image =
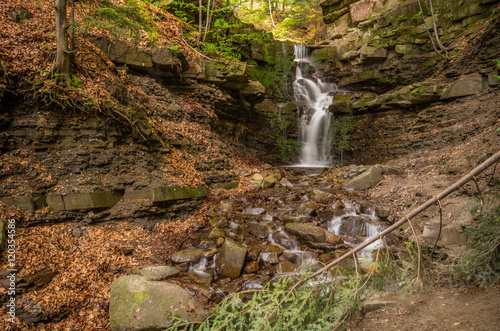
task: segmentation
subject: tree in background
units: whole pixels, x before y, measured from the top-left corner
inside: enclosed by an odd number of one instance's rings
[[[57,46],[55,66],[54,65],[53,73],[58,83],[66,84],[70,75],[70,66],[71,62],[69,49],[68,34],[67,4],[67,0],[55,0],[55,14],[56,36]]]

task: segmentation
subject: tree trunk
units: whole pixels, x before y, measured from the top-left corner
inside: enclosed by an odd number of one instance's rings
[[[70,54],[68,51],[68,40],[67,31],[68,27],[67,14],[67,0],[56,0],[55,9],[56,37],[57,44],[56,61],[53,73],[56,77],[56,82],[67,82],[70,74]]]
[[[199,27],[198,44],[199,44],[201,40],[202,30],[202,22],[203,18],[202,13],[203,6],[202,5],[202,0],[199,0],[199,24],[198,29]]]
[[[204,36],[203,39],[203,40],[205,43],[206,39],[208,33],[210,21],[210,6],[211,2],[212,1],[208,0],[207,9],[206,23]]]

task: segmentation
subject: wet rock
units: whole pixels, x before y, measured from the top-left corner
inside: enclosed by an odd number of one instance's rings
[[[270,264],[275,264],[279,262],[279,257],[277,253],[275,252],[264,251],[259,253],[259,260],[261,263]]]
[[[227,222],[228,223],[226,218],[221,218],[217,217],[209,220],[210,225],[214,226],[215,227],[223,227],[227,226]]]
[[[297,270],[296,269],[292,262],[286,261],[285,261],[278,263],[275,267],[275,273],[279,274],[288,273],[293,273]]]
[[[208,237],[208,238],[213,239],[217,239],[221,237],[224,238],[226,235],[225,231],[217,227],[214,227],[210,233]]]
[[[341,200],[337,200],[335,203],[334,208],[338,210],[341,210],[345,208],[345,205],[343,201]]]
[[[262,101],[265,95],[265,87],[258,81],[252,81],[250,80],[247,87],[241,92],[246,99],[258,102]]]
[[[229,190],[238,187],[239,183],[238,181],[230,181],[232,182],[218,183],[214,184],[213,187],[215,189],[222,189]]]
[[[286,178],[282,178],[280,181],[280,185],[281,185],[288,188],[293,188],[293,184],[287,179]]]
[[[325,229],[322,228],[309,223],[287,223],[285,226],[285,231],[292,234],[297,236],[299,240],[303,241],[307,241],[315,243],[325,243],[326,240]]]
[[[189,249],[182,250],[177,252],[172,255],[171,260],[174,263],[183,263],[187,262],[192,263],[197,263],[203,256],[205,251],[203,249],[195,248],[187,248]]]
[[[305,223],[310,222],[314,219],[310,216],[299,216],[291,215],[287,215],[283,217],[282,216],[283,223]]]
[[[263,208],[256,207],[254,208],[248,208],[243,211],[243,214],[248,215],[261,215],[266,214],[267,211]]]
[[[313,189],[312,193],[311,191],[311,199],[318,203],[325,204],[330,203],[335,199],[335,195],[332,194],[318,189]]]
[[[275,177],[271,175],[265,178],[262,183],[262,187],[265,189],[266,188],[274,187],[276,183],[277,182]]]
[[[248,231],[253,235],[261,239],[265,239],[268,238],[269,234],[269,230],[270,225],[268,224],[263,223],[259,223],[257,224],[252,224],[248,227]]]
[[[279,258],[280,261],[288,261],[292,263],[296,263],[298,259],[298,258],[297,254],[288,252],[285,252],[281,254]]]
[[[338,245],[343,243],[344,240],[343,237],[336,235],[333,233],[327,230],[325,230],[325,240],[327,245],[332,246]]]
[[[375,210],[375,215],[380,219],[383,221],[388,221],[390,215],[389,211],[378,207],[376,207]]]
[[[366,224],[370,220],[362,216],[349,216],[349,217],[342,219],[342,223],[339,229],[339,233],[342,235],[366,236]]]
[[[247,264],[245,267],[245,272],[248,273],[255,273],[259,271],[259,265],[257,261],[252,261],[248,263]]]
[[[251,185],[256,189],[260,188],[264,179],[262,175],[260,174],[255,174],[252,176]]]
[[[305,202],[299,205],[296,212],[298,216],[309,216],[313,215],[316,210],[320,207],[316,202],[310,201],[309,202]]]
[[[247,254],[247,250],[234,241],[228,238],[227,237],[221,249],[221,251],[216,261],[216,266],[217,274],[222,278],[229,278],[233,279],[238,278],[240,274],[245,261],[245,258]]]
[[[205,286],[209,286],[212,284],[214,276],[206,272],[202,272],[191,270],[187,274],[191,281],[197,284],[203,285]]]
[[[311,184],[307,181],[302,181],[304,182],[300,182],[299,185],[302,186],[308,186]]]
[[[116,279],[112,284],[111,288],[109,312],[111,330],[115,331],[136,330],[161,330],[171,327],[173,323],[172,315],[189,322],[200,322],[209,316],[209,310],[193,295],[178,285],[166,282],[150,281],[139,275],[130,275]]]
[[[160,281],[177,276],[181,270],[178,268],[170,266],[148,266],[134,271],[129,274],[136,274],[142,276],[147,280],[152,281]]]
[[[296,247],[297,245],[297,239],[292,235],[287,234],[283,232],[276,232],[273,237],[275,242],[281,246],[282,246],[288,249],[292,249]]]
[[[316,212],[321,222],[326,222],[332,220],[332,219],[334,216],[334,211],[332,210],[321,210]]]
[[[262,252],[269,253],[274,253],[278,256],[283,253],[283,248],[276,246],[272,245],[268,245],[256,244],[251,247],[249,252],[248,255],[248,259],[251,260],[256,260],[260,257]]]

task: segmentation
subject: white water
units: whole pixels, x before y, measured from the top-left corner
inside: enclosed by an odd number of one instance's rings
[[[328,167],[332,165],[331,154],[331,133],[330,126],[333,115],[327,108],[333,103],[333,92],[338,91],[337,86],[333,84],[324,83],[317,79],[314,80],[304,77],[302,69],[311,63],[309,49],[305,46],[299,45],[295,45],[295,60],[297,63],[296,74],[296,78],[293,84],[296,103],[304,107],[300,122],[300,138],[302,143],[300,163],[297,165],[303,167]]]

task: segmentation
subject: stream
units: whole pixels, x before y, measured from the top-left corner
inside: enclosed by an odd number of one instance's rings
[[[272,184],[265,184],[263,189],[253,192],[236,194],[229,198],[223,200],[209,211],[209,226],[194,234],[184,243],[182,249],[173,255],[171,261],[182,270],[182,281],[190,283],[213,299],[221,299],[229,293],[242,290],[258,289],[275,277],[317,270],[339,256],[344,252],[375,235],[387,226],[377,215],[380,209],[368,201],[364,200],[359,192],[333,189],[326,175],[328,169],[295,168],[282,168],[266,179]],[[379,240],[358,254],[358,260],[362,266],[372,261],[372,252],[384,244]]]

